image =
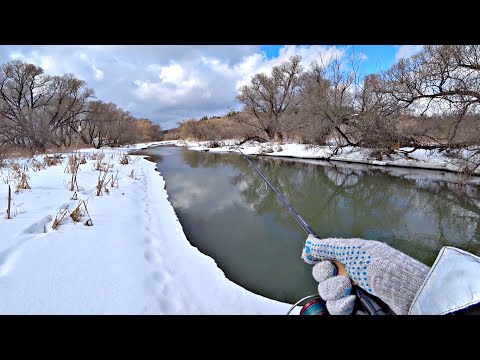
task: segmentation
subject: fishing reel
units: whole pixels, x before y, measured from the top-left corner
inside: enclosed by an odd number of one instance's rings
[[[353,292],[356,296],[356,299],[354,309],[351,315],[395,315],[388,305],[379,298],[367,293],[355,285]],[[329,315],[328,311],[326,307],[326,303],[318,294],[314,294],[305,297],[294,303],[285,315],[289,315],[295,307],[304,304],[300,310],[299,315]]]
[[[292,306],[285,315],[289,315],[293,309],[303,303],[306,303],[302,307],[300,311],[300,315],[329,315],[328,311],[326,307],[326,302],[317,294],[313,294],[315,295],[310,295],[303,298],[298,301],[294,304]]]

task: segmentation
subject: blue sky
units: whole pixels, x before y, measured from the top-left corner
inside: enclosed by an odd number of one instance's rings
[[[311,62],[323,57],[343,55],[354,51],[358,54],[363,53],[362,72],[364,74],[386,69],[400,58],[410,56],[422,48],[416,45],[263,45],[110,45],[0,45],[0,63],[5,63],[11,60],[18,59],[41,66],[48,75],[60,75],[70,73],[87,82],[88,86],[94,89],[96,98],[106,102],[114,102],[136,117],[145,117],[162,125],[164,129],[176,127],[178,122],[186,119],[225,114],[231,109],[239,110],[241,106],[235,98],[241,85],[247,84],[253,75],[260,72],[269,73],[272,67],[281,63],[293,55],[302,55],[304,68],[308,68]]]
[[[396,55],[399,51],[401,46],[397,45],[336,45],[337,47],[346,49],[347,54],[352,52],[352,51],[364,53],[366,56],[363,66],[365,73],[377,72],[379,69],[383,70],[387,69],[395,63],[397,59]],[[274,58],[279,55],[279,51],[284,45],[263,45],[260,49],[265,52],[268,58]],[[414,51],[418,47],[413,46],[409,47]],[[399,56],[403,54],[400,52]]]

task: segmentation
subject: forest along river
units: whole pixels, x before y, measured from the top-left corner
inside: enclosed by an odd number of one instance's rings
[[[355,237],[383,241],[428,265],[432,264],[441,247],[447,245],[456,246],[480,256],[480,197],[478,186],[461,189],[444,179],[455,178],[456,174],[433,171],[392,168],[382,168],[335,162],[263,157],[249,157],[266,177],[288,200],[320,237]],[[190,150],[174,146],[161,146],[134,152],[138,154],[149,155],[149,160],[157,162],[157,169],[165,180],[167,193],[189,241],[203,253],[213,258],[226,277],[248,290],[268,298],[290,303],[317,292],[317,285],[311,274],[311,265],[305,264],[300,258],[306,235],[284,206],[258,175],[238,153],[216,153]]]

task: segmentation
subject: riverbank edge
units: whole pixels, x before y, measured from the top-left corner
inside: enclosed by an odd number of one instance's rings
[[[323,146],[313,147],[308,145],[292,143],[279,144],[273,143],[261,143],[254,142],[242,144],[240,148],[244,154],[248,155],[277,157],[294,159],[317,160],[331,162],[336,162],[350,164],[359,164],[386,168],[390,167],[408,169],[416,169],[446,172],[450,173],[454,175],[458,175],[458,179],[454,182],[460,185],[480,186],[480,167],[476,169],[474,173],[470,175],[466,175],[455,161],[444,156],[441,156],[433,150],[422,151],[421,155],[427,159],[410,159],[402,158],[397,154],[398,158],[390,160],[376,160],[370,158],[371,150],[366,148],[345,148],[342,155],[337,155],[325,156],[325,153],[332,153],[335,147],[331,146]],[[194,151],[225,152],[238,152],[238,150],[231,147],[236,146],[234,140],[223,141],[224,146],[214,147],[207,146],[212,142],[206,141],[194,141],[173,140],[157,142],[148,146],[168,145],[183,146]],[[280,146],[282,151],[265,152],[266,147],[273,149]]]

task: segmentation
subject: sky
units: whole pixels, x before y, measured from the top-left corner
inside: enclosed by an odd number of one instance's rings
[[[198,119],[204,116],[225,115],[230,109],[241,110],[241,104],[235,100],[239,87],[248,83],[252,76],[260,72],[269,73],[272,67],[279,64],[294,55],[301,55],[306,68],[315,60],[333,55],[344,56],[353,52],[362,58],[362,72],[365,74],[389,68],[398,59],[408,57],[420,50],[421,45],[191,45],[0,45],[0,63],[3,64],[14,59],[18,59],[41,66],[47,74],[58,75],[70,73],[87,82],[88,86],[94,89],[96,98],[106,102],[114,102],[137,118],[147,118],[162,125],[164,130],[176,127],[179,121],[194,118]]]

